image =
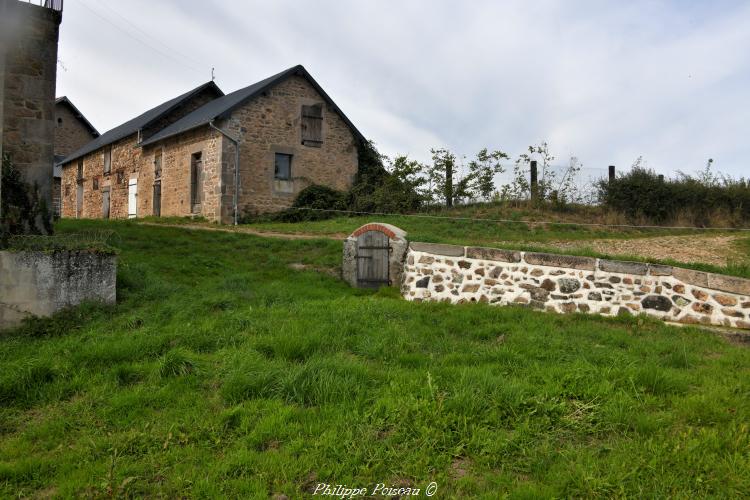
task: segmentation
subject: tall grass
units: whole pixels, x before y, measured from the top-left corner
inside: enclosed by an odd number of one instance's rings
[[[421,486],[436,480],[440,498],[499,497],[743,496],[749,488],[750,351],[695,328],[676,329],[648,319],[549,315],[522,308],[408,303],[392,291],[355,291],[327,273],[290,269],[289,264],[301,262],[315,268],[333,268],[340,262],[340,242],[325,240],[288,241],[116,222],[62,221],[59,231],[75,231],[88,227],[110,227],[119,233],[118,304],[114,307],[85,306],[81,311],[34,322],[0,337],[0,497],[266,497],[283,494],[291,498],[307,496],[317,482],[371,485],[380,482]]]

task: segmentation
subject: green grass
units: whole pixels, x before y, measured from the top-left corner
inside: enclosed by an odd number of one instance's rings
[[[291,498],[302,496],[318,482],[372,487],[377,483],[423,487],[433,480],[439,485],[437,498],[672,496],[745,496],[750,489],[750,351],[695,328],[675,328],[639,318],[609,320],[579,315],[550,315],[521,308],[407,303],[392,290],[374,292],[351,289],[325,272],[290,270],[288,264],[301,263],[323,270],[340,264],[341,243],[329,239],[289,241],[236,234],[139,225],[129,222],[62,221],[59,232],[112,228],[119,252],[118,305],[111,307],[89,305],[29,324],[0,338],[0,497],[49,496],[131,496],[263,498],[282,492]]]

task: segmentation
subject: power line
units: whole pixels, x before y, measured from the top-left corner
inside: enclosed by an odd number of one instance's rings
[[[201,65],[201,62],[166,44],[147,32],[143,30],[136,25],[105,2],[101,2],[96,5],[101,5],[121,19],[137,31],[166,49],[171,51],[187,60]]]
[[[203,70],[200,69],[176,58],[138,37],[118,24],[104,16],[89,6],[84,0],[80,0],[79,3],[93,14],[109,24],[113,26],[135,40],[157,52],[161,55],[197,72],[203,73]]]
[[[295,210],[308,210],[322,212],[344,213],[358,215],[386,216],[391,217],[421,218],[447,220],[478,222],[511,223],[538,225],[560,225],[590,227],[606,227],[640,229],[651,229],[711,231],[750,231],[750,228],[733,228],[729,227],[707,228],[703,228],[691,226],[670,226],[648,225],[609,224],[601,223],[589,223],[546,221],[536,221],[504,219],[462,217],[443,216],[424,214],[405,214],[381,212],[372,212],[316,208],[308,207],[290,207],[277,205],[276,208],[281,208]]]

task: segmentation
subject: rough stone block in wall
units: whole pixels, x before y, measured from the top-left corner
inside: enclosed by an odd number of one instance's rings
[[[456,250],[449,254],[430,244],[411,243],[404,265],[402,293],[409,301],[442,301],[454,303],[481,302],[500,305],[522,305],[545,311],[564,313],[577,312],[599,314],[607,316],[645,314],[669,321],[690,324],[705,324],[750,329],[750,280],[660,265],[528,252],[516,252],[499,249],[467,248],[464,256]]]
[[[278,211],[290,205],[299,191],[312,184],[322,184],[341,191],[351,187],[358,163],[355,139],[352,132],[336,112],[324,106],[323,117],[323,142],[321,147],[312,147],[301,144],[301,106],[324,103],[323,97],[302,77],[291,77],[270,90],[267,95],[256,98],[234,111],[229,122],[225,128],[242,132],[242,142],[240,150],[240,169],[241,185],[239,205],[244,209],[256,213]],[[292,181],[283,187],[274,181],[274,153],[292,154]]]

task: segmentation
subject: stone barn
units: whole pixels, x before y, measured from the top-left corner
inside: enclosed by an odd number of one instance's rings
[[[120,127],[121,133],[109,132],[64,160],[63,173],[63,217],[201,216],[215,222],[232,223],[243,214],[279,211],[289,206],[300,191],[313,183],[341,190],[350,188],[358,168],[358,146],[365,138],[303,66],[296,66],[224,96],[212,82],[170,103],[163,105]]]

